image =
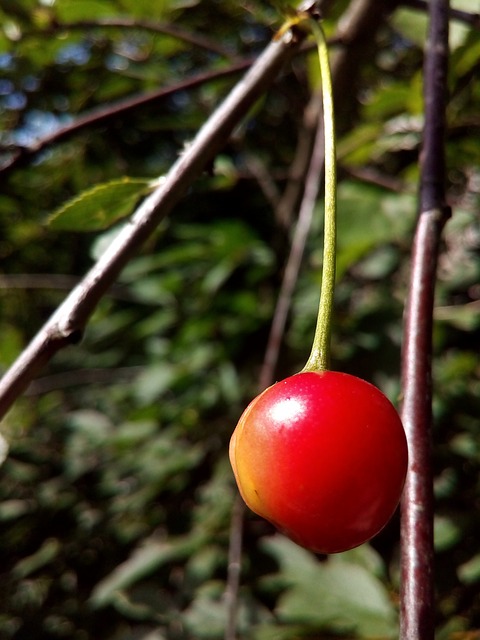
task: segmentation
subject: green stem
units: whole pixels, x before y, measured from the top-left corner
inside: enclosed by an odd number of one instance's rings
[[[321,291],[318,315],[312,350],[303,371],[324,371],[329,368],[330,356],[331,330],[335,281],[336,255],[336,211],[337,207],[336,186],[336,154],[332,81],[326,39],[322,28],[316,21],[310,20],[310,26],[317,42],[318,51],[321,74],[321,83],[323,99],[323,112],[325,151],[325,185],[324,244]]]

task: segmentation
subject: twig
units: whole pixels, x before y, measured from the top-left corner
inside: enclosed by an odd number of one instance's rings
[[[265,356],[260,375],[260,390],[264,389],[272,383],[289,310],[293,293],[298,277],[307,238],[310,230],[319,189],[325,154],[323,128],[321,118],[322,111],[318,113],[318,117],[316,134],[305,184],[305,188],[286,266],[275,310],[267,345]]]
[[[101,28],[124,28],[141,29],[168,36],[184,41],[184,42],[230,59],[234,57],[231,51],[204,36],[173,24],[143,19],[144,20],[127,17],[116,17],[114,18],[99,18],[96,20],[84,20],[73,22],[64,22],[54,23],[46,29],[39,30],[32,32],[28,32],[24,35],[36,35],[51,34],[58,31],[79,30],[83,30]]]
[[[43,395],[51,392],[78,386],[83,385],[106,385],[118,383],[121,380],[131,380],[146,368],[140,365],[136,366],[109,368],[93,368],[64,371],[39,378],[33,381],[27,388],[24,395],[28,397]]]
[[[158,100],[163,99],[175,93],[191,89],[211,81],[231,76],[243,71],[251,65],[252,61],[248,59],[244,59],[224,69],[200,73],[191,78],[154,91],[137,95],[97,109],[78,117],[72,122],[61,127],[27,147],[13,147],[10,158],[0,166],[0,173],[5,175],[14,169],[25,164],[29,160],[39,153],[52,145],[66,140],[87,128],[102,125],[106,122],[116,117],[122,116],[140,107],[151,104]]]
[[[397,177],[381,173],[373,168],[365,167],[341,165],[339,168],[340,172],[366,183],[381,187],[388,190],[399,193],[408,193],[409,189],[408,184],[401,179]]]
[[[236,636],[237,617],[238,609],[238,600],[240,581],[242,548],[243,525],[245,510],[245,503],[238,492],[233,504],[230,526],[227,585],[225,592],[227,619],[224,636],[224,640],[235,640]]]
[[[268,201],[274,212],[276,211],[279,203],[280,197],[279,191],[270,171],[267,168],[262,160],[252,154],[247,156],[244,162],[247,169],[255,179],[267,201]]]
[[[403,392],[402,417],[409,445],[410,464],[402,504],[401,535],[401,640],[434,640],[434,620],[433,475],[431,453],[432,390],[431,375],[433,305],[439,242],[444,224],[449,215],[449,210],[445,202],[445,113],[447,90],[449,0],[431,0],[429,4],[430,25],[424,64],[425,123],[422,141],[419,216],[413,247],[409,297],[406,310],[404,347],[402,357],[402,380]]]
[[[63,274],[34,274],[29,273],[25,274],[0,274],[0,292],[18,289],[25,289],[29,290],[36,289],[42,289],[64,291],[69,291],[81,281],[80,277]],[[139,297],[133,293],[124,285],[117,285],[115,284],[110,287],[109,294],[112,298],[119,300],[131,302],[140,302]]]
[[[292,58],[304,35],[287,32],[282,38],[272,42],[242,79],[236,85],[224,101],[205,123],[183,154],[172,167],[162,183],[141,205],[98,261],[37,334],[0,381],[0,418],[4,416],[11,405],[37,373],[59,349],[80,339],[86,322],[101,298],[130,258],[184,194],[188,188],[226,142],[234,128],[256,100],[272,82],[286,62]]]
[[[290,228],[294,217],[294,213],[302,196],[306,176],[308,169],[317,128],[317,124],[321,108],[321,96],[316,92],[312,96],[305,110],[294,158],[291,164],[287,183],[276,209],[277,217],[281,226],[286,229]]]
[[[449,14],[450,18],[469,24],[475,28],[480,28],[480,13],[472,13],[462,10],[453,8],[449,8]],[[403,0],[403,4],[412,8],[427,12],[429,9],[429,3],[425,0]]]
[[[334,37],[329,39],[329,44],[340,45],[332,62],[332,72],[336,110],[336,120],[340,123],[347,118],[351,127],[351,120],[348,116],[352,110],[352,105],[356,103],[355,98],[356,83],[351,80],[360,78],[359,70],[375,41],[375,34],[387,15],[395,9],[401,0],[386,0],[380,4],[377,0],[353,0],[339,22],[337,32]],[[306,110],[303,124],[299,137],[294,159],[292,163],[288,182],[278,206],[277,210],[283,226],[287,228],[293,219],[293,213],[297,208],[303,192],[303,187],[308,169],[316,130],[316,124],[321,106],[321,102],[315,93]]]

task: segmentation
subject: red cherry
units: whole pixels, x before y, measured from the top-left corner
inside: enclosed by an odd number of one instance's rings
[[[408,456],[406,439],[402,424],[394,407],[381,391],[366,381],[345,373],[327,371],[299,373],[273,385],[256,397],[245,410],[231,438],[230,459],[240,492],[247,505],[255,512],[268,520],[297,543],[318,553],[334,553],[348,550],[369,540],[381,530],[393,515],[401,496],[407,470]]]

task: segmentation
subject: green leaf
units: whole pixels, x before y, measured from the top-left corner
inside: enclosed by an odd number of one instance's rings
[[[480,55],[480,38],[476,32],[472,32],[469,42],[464,46],[458,49],[456,53],[452,58],[452,63],[456,78],[465,76],[475,68],[478,63]]]
[[[375,248],[385,243],[399,243],[409,232],[415,218],[416,207],[415,198],[412,194],[394,194],[379,188],[352,181],[344,181],[339,187],[338,193],[339,199],[338,234],[337,265],[337,278],[340,279],[347,269],[355,264]]]
[[[8,455],[9,447],[7,440],[4,438],[2,434],[0,434],[0,465],[2,465]],[[2,519],[2,511],[0,508],[0,519]]]
[[[24,578],[37,571],[53,561],[58,555],[61,549],[61,543],[56,539],[47,539],[38,550],[31,555],[24,558],[16,564],[13,570],[14,575],[19,578]]]
[[[174,367],[163,362],[162,363],[154,364],[146,368],[138,377],[135,383],[135,392],[138,398],[142,401],[146,403],[152,402],[164,393],[170,389],[173,383],[179,377],[179,371]]]
[[[467,331],[472,331],[480,325],[480,305],[479,300],[461,305],[441,306],[434,308],[434,316],[435,320],[449,323],[453,326],[460,330]]]
[[[303,625],[272,625],[260,625],[254,629],[252,636],[253,640],[297,640],[303,636],[305,636]]]
[[[450,449],[457,455],[470,460],[480,459],[480,447],[477,439],[473,434],[467,433],[459,433],[453,437],[450,443]]]
[[[225,586],[217,581],[209,581],[200,587],[196,598],[183,614],[183,619],[187,627],[199,638],[210,639],[221,638],[227,621],[226,601],[223,597]]]
[[[31,506],[27,500],[14,499],[10,500],[5,500],[0,503],[0,522],[3,522],[11,520],[15,520],[31,511]],[[0,435],[0,447],[4,447],[3,443],[4,441],[3,436]],[[3,454],[3,448],[0,452],[0,456]],[[0,462],[4,462],[2,458]]]
[[[213,580],[205,582],[197,591],[195,599],[182,614],[182,620],[191,632],[192,637],[211,640],[223,638],[228,618],[227,600],[225,596],[225,585],[223,581]],[[242,637],[250,637],[249,630],[252,618],[258,621],[271,621],[272,614],[261,604],[242,598],[239,602],[237,613],[237,630]]]
[[[434,522],[434,532],[435,550],[439,552],[448,550],[456,544],[461,538],[462,532],[460,526],[455,521],[448,517],[444,516],[436,516]]]
[[[7,366],[10,366],[21,351],[23,344],[22,337],[17,327],[4,323],[0,323],[0,370]]]
[[[275,536],[264,541],[264,546],[278,561],[289,586],[278,602],[277,613],[282,621],[288,624],[306,624],[313,628],[352,633],[364,638],[383,637],[393,638],[397,633],[396,613],[386,587],[374,575],[358,562],[358,554],[362,552],[358,548],[353,554],[349,552],[329,557],[325,562],[321,562],[311,553],[299,547],[285,537]]]
[[[149,193],[158,185],[158,181],[145,178],[135,178],[123,177],[123,178],[98,185],[82,193],[63,205],[49,216],[47,222],[50,227],[58,230],[81,231],[85,232],[90,231],[104,230],[131,213],[139,199]]]
[[[79,20],[93,20],[100,17],[111,16],[118,14],[118,10],[114,2],[103,0],[99,3],[98,0],[76,0],[74,3],[69,0],[58,0],[54,5],[57,19],[61,21],[73,22]]]
[[[426,40],[427,34],[428,17],[426,14],[413,9],[405,8],[400,8],[395,13],[392,19],[393,24],[404,37],[420,47],[423,47]],[[449,42],[450,50],[453,50],[462,45],[468,33],[468,27],[464,24],[458,21],[452,21],[450,25]],[[469,10],[471,7],[469,0],[467,0]]]
[[[459,566],[457,572],[460,579],[464,584],[472,584],[480,581],[480,554],[477,554],[465,563]]]
[[[151,0],[123,0],[121,4],[132,15],[139,17],[150,17],[153,19],[160,19],[165,18],[165,15],[168,11],[175,3],[172,3],[171,0],[158,0],[155,2],[151,2]]]
[[[166,541],[151,539],[147,540],[133,552],[129,559],[120,564],[95,587],[91,597],[91,602],[94,607],[99,608],[106,606],[114,600],[118,592],[129,587],[154,572],[160,567],[168,562],[175,561],[188,557],[204,544],[204,536],[198,535],[180,537]]]

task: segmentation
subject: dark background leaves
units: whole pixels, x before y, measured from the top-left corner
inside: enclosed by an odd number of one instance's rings
[[[299,55],[239,128],[227,148],[127,268],[95,313],[82,343],[59,354],[7,416],[1,428],[11,450],[0,471],[0,635],[5,638],[146,639],[223,638],[226,616],[225,588],[230,519],[235,490],[226,455],[229,437],[245,404],[254,394],[291,232],[281,225],[263,174],[276,194],[285,188],[309,96],[319,77],[313,56]],[[201,72],[213,72],[260,52],[282,20],[276,7],[263,2],[139,2],[135,0],[86,2],[0,2],[0,159],[7,164],[13,154],[89,110],[168,85]],[[420,12],[400,6],[375,34],[373,55],[367,57],[339,108],[339,124],[340,214],[339,269],[333,349],[334,367],[368,378],[398,402],[402,317],[415,212],[418,148],[422,123],[421,70],[424,21]],[[477,65],[480,35],[470,24],[453,19],[448,141],[448,188],[455,215],[446,227],[440,260],[435,315],[434,407],[438,638],[453,638],[480,627],[479,494],[479,218],[480,147],[477,139],[480,86]],[[155,179],[164,172],[239,76],[204,83],[103,122],[48,148],[2,176],[0,199],[1,253],[0,365],[6,368],[116,231],[59,231],[45,225],[48,215],[87,189],[125,177]],[[255,638],[397,637],[398,523],[395,518],[370,546],[322,561],[288,543],[257,517],[247,515],[238,624],[240,636]],[[320,201],[292,306],[277,378],[298,371],[308,355],[316,315],[322,246]],[[325,27],[331,35],[350,3],[337,2]],[[175,37],[157,27],[170,24],[197,38]],[[469,1],[453,6],[471,11]]]

